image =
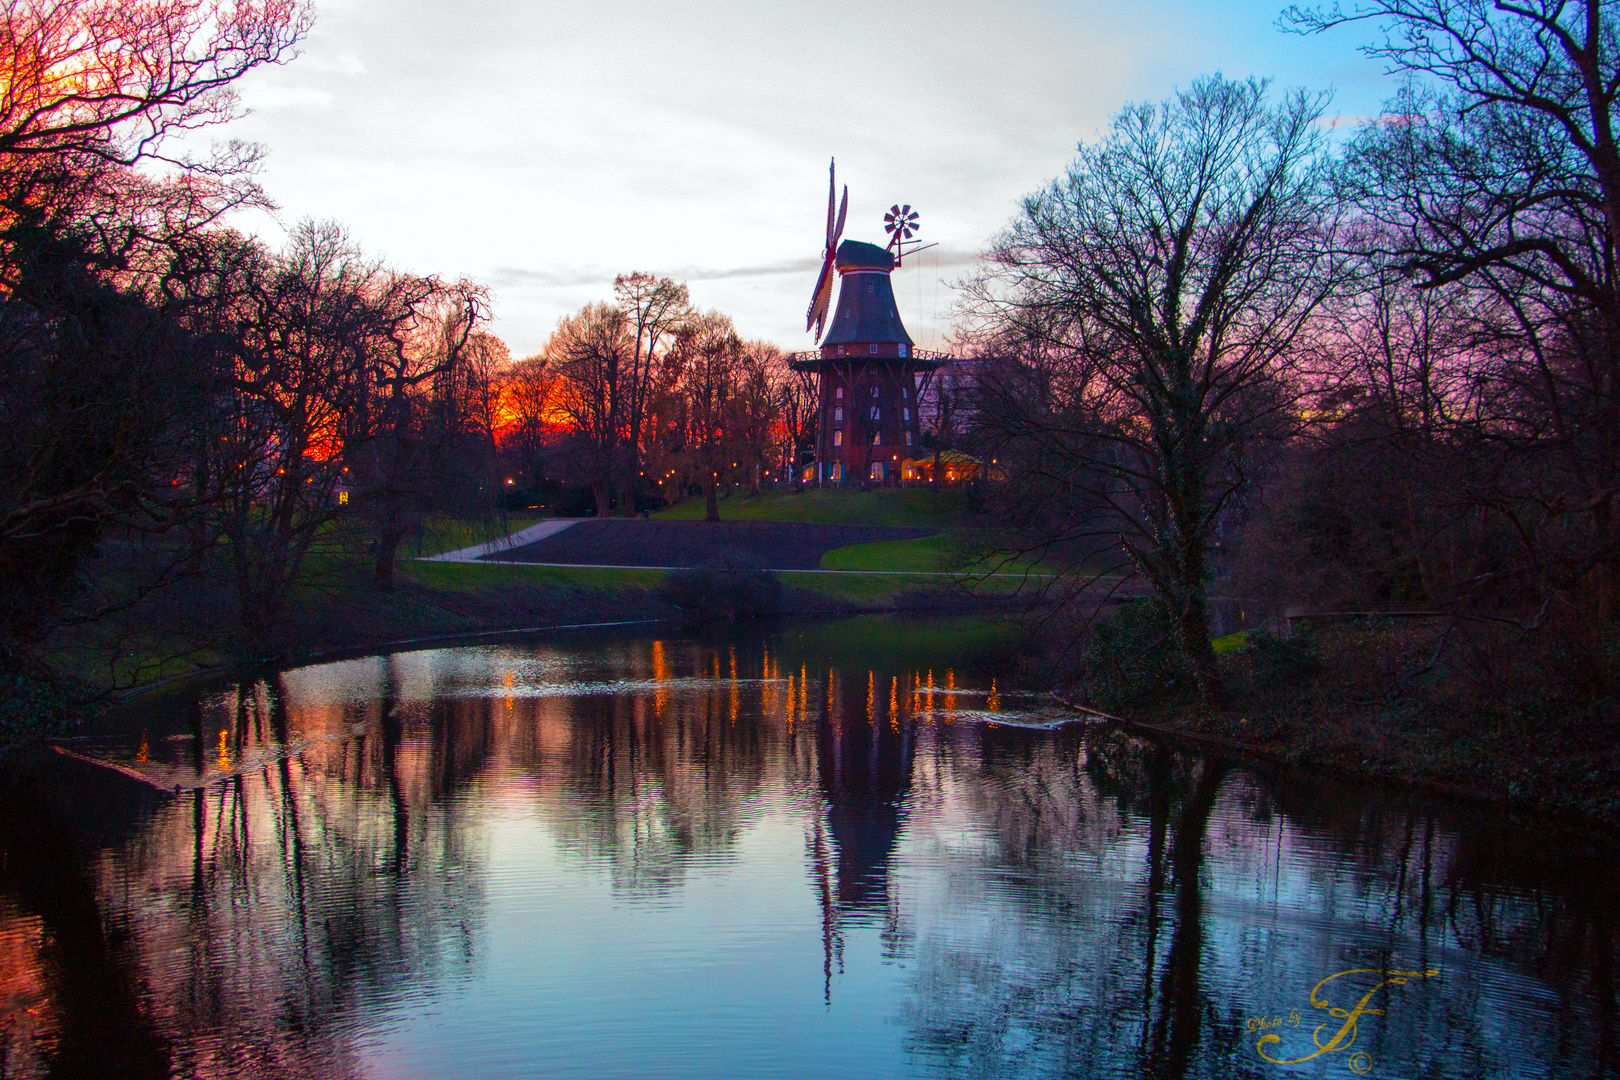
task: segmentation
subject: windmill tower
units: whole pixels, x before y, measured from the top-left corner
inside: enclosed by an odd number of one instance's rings
[[[891,239],[886,247],[841,238],[847,210],[847,186],[835,210],[836,183],[830,168],[827,230],[822,265],[807,314],[807,328],[819,337],[819,349],[793,356],[792,367],[817,375],[819,410],[814,480],[824,486],[899,486],[904,462],[920,454],[919,400],[932,374],[949,357],[916,349],[898,314],[890,275],[904,257],[925,245],[907,246],[918,227],[916,214],[909,205],[892,207],[884,222]],[[839,294],[829,322],[828,315],[835,273]]]

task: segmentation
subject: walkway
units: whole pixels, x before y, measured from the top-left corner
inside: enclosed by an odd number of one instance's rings
[[[422,557],[420,561],[477,562],[484,556],[512,550],[544,539],[569,528],[587,519],[549,519],[489,542],[431,556]]]

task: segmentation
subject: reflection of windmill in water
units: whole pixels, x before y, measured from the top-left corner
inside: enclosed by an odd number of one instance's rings
[[[841,240],[847,209],[847,186],[840,202],[830,169],[827,229],[822,265],[807,313],[807,326],[820,340],[819,349],[791,357],[794,369],[817,375],[819,410],[814,480],[826,486],[859,483],[899,486],[903,462],[917,454],[920,443],[919,401],[934,370],[951,357],[916,348],[899,317],[890,275],[906,256],[932,246],[912,240],[919,227],[919,217],[909,204],[893,206],[883,219],[890,238],[886,247],[853,240]],[[835,273],[839,283],[837,305],[831,306]]]
[[[806,844],[822,916],[825,994],[830,1001],[830,983],[835,964],[841,973],[845,925],[880,926],[889,950],[901,937],[898,898],[891,884],[890,867],[904,822],[916,748],[916,725],[913,717],[914,677],[895,674],[880,679],[875,671],[865,671],[865,678],[845,679],[836,670],[829,672],[816,729],[816,767],[820,797]]]

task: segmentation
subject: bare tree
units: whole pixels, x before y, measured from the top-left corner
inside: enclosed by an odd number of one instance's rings
[[[687,429],[684,442],[693,461],[693,470],[705,494],[706,520],[719,521],[718,491],[722,472],[727,472],[735,435],[733,400],[738,375],[743,366],[744,348],[728,317],[712,312],[693,317],[678,336],[675,345],[683,373],[681,395],[684,400]]]
[[[1335,206],[1319,119],[1323,102],[1296,91],[1273,108],[1262,81],[1236,82],[1206,77],[1164,103],[1127,106],[1101,141],[1084,146],[1065,177],[1026,199],[1021,213],[992,249],[989,268],[972,289],[982,328],[1008,359],[980,380],[978,421],[990,443],[1011,448],[1032,480],[1104,515],[1096,526],[1116,534],[1130,558],[1171,608],[1207,700],[1219,704],[1225,695],[1211,645],[1207,585],[1218,517],[1245,483],[1244,448],[1287,427],[1291,401],[1288,374],[1302,332],[1336,283],[1341,269],[1330,253]]]
[[[1495,476],[1488,488],[1473,479],[1476,507],[1500,519],[1521,541],[1520,557],[1481,578],[1481,584],[1506,575],[1537,583],[1547,599],[1587,609],[1599,622],[1620,619],[1620,317],[1620,154],[1614,112],[1620,85],[1620,17],[1609,2],[1557,0],[1484,3],[1477,0],[1377,0],[1346,10],[1289,9],[1284,22],[1305,32],[1366,20],[1381,26],[1381,38],[1363,51],[1415,76],[1381,123],[1367,126],[1351,147],[1346,193],[1379,229],[1371,245],[1386,264],[1415,276],[1418,288],[1464,292],[1490,345],[1476,352],[1470,409],[1450,411],[1445,438],[1468,443],[1476,471]]]
[[[252,640],[265,641],[275,630],[313,550],[338,540],[329,527],[341,513],[337,490],[344,482],[345,436],[354,431],[354,417],[368,399],[375,366],[383,363],[416,313],[411,308],[434,289],[433,284],[391,276],[360,253],[339,226],[305,221],[296,228],[285,252],[248,263],[221,302],[236,359],[231,395],[221,403],[216,452],[218,530],[226,539],[243,625]]]
[[[635,491],[641,472],[649,404],[658,391],[660,347],[673,338],[692,315],[688,288],[668,278],[657,278],[643,271],[617,277],[614,284],[615,299],[624,314],[632,341],[630,357],[620,381],[624,435],[624,461],[620,485],[622,514],[633,517],[636,511]]]
[[[370,353],[362,381],[345,412],[344,462],[357,516],[368,523],[376,584],[392,588],[398,547],[432,508],[445,505],[451,484],[465,484],[465,472],[446,456],[463,434],[475,433],[493,456],[492,436],[481,430],[493,405],[486,367],[499,357],[477,327],[484,317],[486,293],[465,280],[451,285],[435,279],[375,271],[363,287],[374,320],[364,347]]]
[[[813,453],[816,442],[820,409],[819,391],[814,373],[789,368],[785,356],[779,356],[774,377],[780,399],[784,437],[782,441],[782,469],[796,488],[802,484],[800,462],[804,457]]]
[[[757,341],[743,342],[736,381],[729,403],[728,431],[732,452],[732,469],[740,470],[752,493],[758,495],[765,470],[779,459],[784,432],[781,387],[774,377],[781,364],[781,350],[773,344]]]
[[[176,251],[228,208],[259,197],[245,170],[256,150],[232,142],[207,160],[164,159],[179,169],[166,180],[139,173],[128,166],[160,155],[164,138],[236,116],[235,81],[254,67],[286,58],[310,25],[306,3],[173,0],[134,5],[110,0],[0,1],[0,319],[0,408],[7,433],[0,473],[0,562],[7,585],[0,621],[0,670],[42,670],[27,654],[48,624],[58,622],[84,591],[81,566],[107,529],[162,531],[199,503],[199,490],[180,481],[196,458],[221,357],[218,340],[193,337],[166,282]],[[93,619],[97,601],[77,606],[71,617]]]
[[[591,304],[572,316],[564,317],[545,346],[546,363],[556,375],[555,402],[558,411],[582,447],[585,476],[596,498],[598,518],[609,516],[615,475],[619,463],[624,404],[623,375],[633,361],[634,348],[624,310],[609,304]]]
[[[13,168],[23,159],[79,155],[124,167],[160,154],[164,141],[173,134],[223,122],[237,115],[238,97],[233,84],[251,69],[288,58],[311,24],[310,6],[298,0],[159,0],[135,5],[114,0],[6,0],[0,4],[0,70],[7,75],[0,89],[0,161]],[[224,148],[225,158],[208,163],[180,162],[215,169],[238,166],[246,148],[234,143]]]
[[[527,483],[533,483],[533,473],[543,449],[550,441],[555,429],[554,407],[555,375],[542,353],[516,362],[508,368],[503,383],[502,398],[506,422],[502,446],[509,453],[515,453],[519,471],[524,473]]]
[[[953,364],[936,372],[929,381],[924,397],[919,400],[919,416],[933,445],[934,459],[930,485],[937,489],[941,483],[944,451],[955,448],[967,408],[968,384],[966,375],[959,364]]]

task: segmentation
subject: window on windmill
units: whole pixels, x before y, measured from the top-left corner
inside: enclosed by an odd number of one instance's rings
[[[844,396],[844,388],[840,386],[835,389],[835,399],[842,400]]]
[[[881,445],[881,432],[876,432],[873,434],[872,445]]]
[[[871,407],[871,420],[880,420],[880,411],[879,407],[875,405]]]
[[[842,445],[843,438],[843,434],[842,430],[836,430],[833,434],[833,443],[834,447]]]
[[[909,408],[905,408],[902,410],[903,414],[903,420],[908,423],[911,419],[911,413]]]
[[[879,388],[875,385],[870,388],[872,397],[876,399],[879,395]]]
[[[843,407],[839,406],[834,409],[834,417],[835,421],[840,422],[844,420],[844,412]]]
[[[912,445],[912,432],[908,430],[905,434],[905,443],[908,447]]]
[[[879,349],[877,343],[870,343],[869,346],[869,353],[874,355],[878,353]]]
[[[908,346],[904,344],[900,344],[898,347],[898,355],[905,358],[908,354]]]

